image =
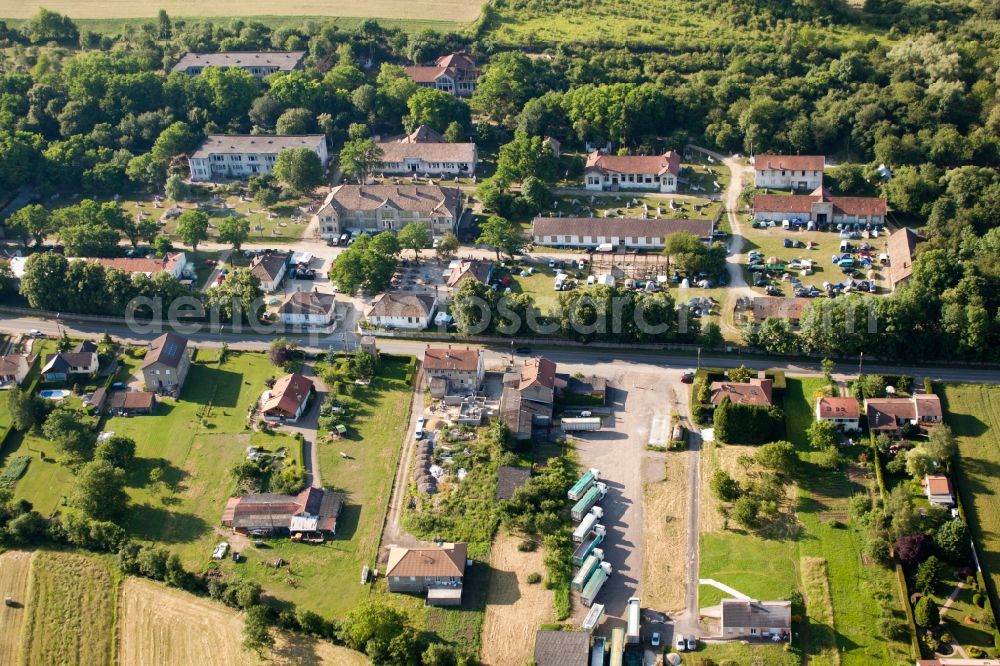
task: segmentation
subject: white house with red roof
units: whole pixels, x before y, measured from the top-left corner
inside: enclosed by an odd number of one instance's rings
[[[825,156],[799,155],[771,155],[766,154],[755,156],[754,161],[755,187],[760,188],[813,190],[822,186],[825,163]]]
[[[293,373],[280,378],[270,390],[264,393],[261,400],[261,414],[266,421],[273,422],[296,422],[304,412],[310,396],[313,392],[314,385],[312,380],[298,373]]]
[[[860,429],[860,405],[855,397],[845,397],[823,396],[818,398],[816,404],[815,417],[817,421],[827,421],[831,422],[840,429],[853,431]]]
[[[598,150],[589,154],[584,170],[585,186],[587,190],[642,190],[668,193],[677,192],[677,180],[680,169],[680,156],[671,150],[657,156],[628,156],[610,155]]]

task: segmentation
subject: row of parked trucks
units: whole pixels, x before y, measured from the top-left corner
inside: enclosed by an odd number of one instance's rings
[[[579,568],[571,583],[571,588],[581,593],[581,603],[588,607],[593,607],[596,597],[612,573],[611,564],[604,561],[604,551],[599,548],[606,536],[606,527],[599,522],[604,516],[603,508],[596,505],[607,495],[607,485],[599,481],[600,475],[599,470],[591,468],[568,490],[568,498],[576,502],[571,511],[572,520],[578,523],[572,535],[573,541],[577,544],[572,557],[573,564]],[[603,606],[600,612],[593,618],[595,627],[603,611]]]

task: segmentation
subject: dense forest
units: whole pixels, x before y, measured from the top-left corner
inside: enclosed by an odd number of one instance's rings
[[[811,323],[870,306],[847,299],[817,302],[805,320],[804,348],[820,353],[855,353],[862,349],[892,357],[994,358],[999,347],[1000,267],[1000,74],[1000,3],[870,1],[855,7],[837,1],[691,3],[690,11],[717,27],[699,38],[663,42],[589,39],[533,44],[529,53],[506,43],[513,22],[540,12],[589,11],[594,5],[569,1],[499,0],[485,9],[479,23],[461,32],[408,34],[368,20],[348,31],[314,19],[275,30],[253,20],[190,22],[161,16],[110,35],[82,30],[66,17],[44,11],[27,23],[0,28],[0,192],[28,187],[43,197],[58,193],[97,196],[144,190],[162,192],[171,170],[186,171],[181,156],[209,132],[325,133],[335,153],[348,141],[430,125],[453,139],[472,137],[486,154],[499,154],[498,178],[480,189],[489,208],[511,204],[502,197],[510,182],[541,174],[524,173],[543,164],[535,137],[555,136],[574,149],[589,141],[610,141],[620,150],[656,151],[693,142],[727,152],[820,153],[848,163],[831,178],[836,189],[848,192],[883,190],[895,223],[922,226],[925,237],[911,283],[891,297],[875,301],[877,329],[833,336],[809,328]],[[210,70],[198,78],[170,72],[170,66],[184,51],[302,49],[308,52],[305,70],[271,76],[262,84],[241,70]],[[477,91],[468,102],[437,91],[416,88],[401,67],[459,49],[469,50],[485,67]],[[771,321],[765,331],[748,331],[748,342],[776,351],[798,348],[790,331]],[[892,167],[895,176],[885,184],[873,178],[879,163]],[[639,3],[612,3],[626,17]]]

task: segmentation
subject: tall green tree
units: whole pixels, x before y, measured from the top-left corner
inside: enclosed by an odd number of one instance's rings
[[[248,239],[250,232],[250,222],[248,218],[237,216],[230,216],[222,220],[218,226],[218,238],[220,242],[229,243],[237,253],[240,251],[243,243]]]
[[[89,517],[95,520],[115,521],[124,515],[128,504],[128,496],[125,490],[126,475],[124,471],[105,460],[94,460],[83,467],[78,476],[73,498],[73,504]]]
[[[322,163],[318,155],[313,151],[307,148],[295,148],[284,150],[279,154],[273,169],[274,176],[294,190],[299,193],[306,193],[323,183]]]
[[[8,220],[7,225],[24,238],[31,238],[37,247],[44,242],[46,235],[53,231],[53,224],[48,210],[40,204],[30,204],[13,213]]]
[[[372,174],[379,168],[384,157],[384,152],[371,138],[346,141],[340,153],[340,168],[343,173],[363,183]]]
[[[177,220],[177,234],[184,243],[191,246],[193,251],[197,251],[197,245],[208,238],[209,217],[206,212],[195,210],[189,210],[182,213]]]
[[[518,224],[500,216],[493,215],[480,225],[480,235],[475,242],[493,247],[498,261],[502,251],[512,258],[527,245],[527,240]]]
[[[420,250],[428,247],[432,244],[432,236],[430,225],[426,222],[411,222],[403,227],[397,234],[400,246],[405,247],[414,251],[414,258],[419,260],[419,254]]]

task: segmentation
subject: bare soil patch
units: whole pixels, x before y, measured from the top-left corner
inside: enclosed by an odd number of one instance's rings
[[[643,605],[667,613],[685,608],[686,592],[683,582],[687,580],[688,508],[689,494],[686,490],[689,473],[689,455],[685,452],[666,455],[664,480],[645,483],[643,487],[644,499],[644,553],[642,575]]]
[[[21,639],[21,632],[27,604],[29,577],[31,566],[31,553],[27,551],[8,551],[0,555],[0,596],[9,597],[13,600],[14,606],[0,605],[0,642],[0,664],[13,664],[17,662]]]
[[[541,623],[554,621],[553,594],[541,584],[527,584],[527,576],[532,573],[545,574],[542,547],[533,552],[520,552],[517,547],[522,538],[500,531],[494,541],[490,559],[491,571],[482,636],[481,660],[484,666],[521,666],[532,657],[533,635]]]

